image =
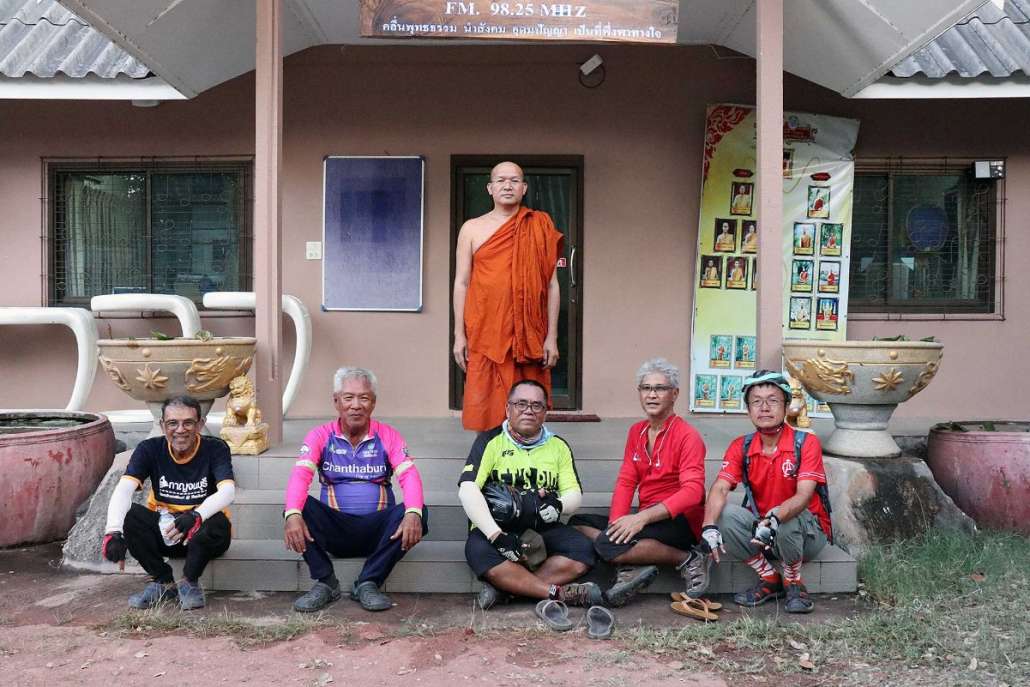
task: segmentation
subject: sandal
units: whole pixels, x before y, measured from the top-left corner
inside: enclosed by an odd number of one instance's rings
[[[683,592],[674,592],[669,595],[673,601],[681,601],[689,603],[693,602],[696,604],[700,602],[706,604],[709,611],[718,611],[722,609],[723,605],[719,602],[702,598],[700,599],[692,599]]]
[[[678,601],[674,602],[670,605],[672,612],[682,615],[707,622],[715,622],[719,620],[719,616],[712,612],[707,602],[703,598],[690,601]]]
[[[535,614],[541,620],[551,629],[558,632],[563,632],[573,629],[573,624],[568,617],[568,608],[563,602],[551,599],[539,601],[535,608]]]
[[[587,631],[588,637],[592,639],[603,640],[610,638],[615,624],[615,616],[610,610],[601,606],[591,606],[586,613]]]

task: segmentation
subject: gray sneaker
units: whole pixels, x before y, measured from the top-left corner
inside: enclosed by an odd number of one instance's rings
[[[384,611],[392,608],[392,603],[389,597],[379,589],[373,581],[369,580],[356,585],[350,595],[352,599],[358,601],[365,610],[372,611]]]
[[[341,598],[342,594],[339,586],[332,587],[320,581],[316,581],[310,590],[295,601],[293,607],[295,611],[304,613],[320,611],[333,602]]]
[[[180,606],[182,610],[193,610],[205,607],[205,598],[203,590],[199,583],[193,584],[184,579],[178,586],[178,594]]]
[[[573,605],[587,607],[605,604],[604,595],[598,584],[591,582],[573,583],[561,585],[560,600],[569,605]]]
[[[177,598],[177,591],[175,586],[167,586],[161,583],[154,581],[150,581],[144,588],[142,592],[131,595],[128,599],[128,603],[131,608],[142,610],[152,608],[165,601],[170,601]]]
[[[711,557],[695,548],[690,550],[688,558],[675,568],[686,583],[686,595],[690,598],[694,599],[702,597],[709,586],[710,576]]]
[[[624,566],[619,568],[615,584],[603,593],[610,606],[621,607],[633,596],[647,587],[657,578],[659,571],[656,566]]]

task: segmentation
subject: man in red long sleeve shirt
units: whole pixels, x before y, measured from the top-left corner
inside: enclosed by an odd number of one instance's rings
[[[637,385],[646,419],[633,425],[629,431],[622,465],[616,481],[609,515],[576,515],[569,521],[594,541],[595,550],[601,558],[619,567],[616,584],[604,594],[613,605],[620,605],[653,581],[658,573],[657,564],[675,567],[685,579],[688,596],[700,595],[707,586],[708,568],[707,557],[695,550],[704,512],[705,446],[699,432],[673,411],[679,392],[679,370],[664,359],[656,358],[644,363],[637,372]],[[631,514],[632,500],[638,492],[639,510]]]

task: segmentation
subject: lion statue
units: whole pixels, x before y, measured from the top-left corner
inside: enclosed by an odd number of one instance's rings
[[[253,383],[248,377],[240,375],[232,379],[229,386],[229,396],[226,403],[226,413],[222,426],[239,426],[254,427],[261,422],[262,416],[257,406],[255,388]]]

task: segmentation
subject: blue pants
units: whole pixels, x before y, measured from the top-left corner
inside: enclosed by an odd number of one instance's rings
[[[391,571],[406,553],[401,547],[401,538],[390,539],[400,525],[405,513],[405,506],[401,503],[384,510],[362,515],[349,514],[334,510],[309,494],[302,512],[302,517],[314,541],[308,543],[303,556],[309,567],[311,578],[318,581],[334,573],[330,556],[341,558],[366,557],[366,562],[354,585],[371,580],[378,586],[382,586]],[[424,506],[422,513],[422,527],[423,537],[428,531],[427,510]]]

